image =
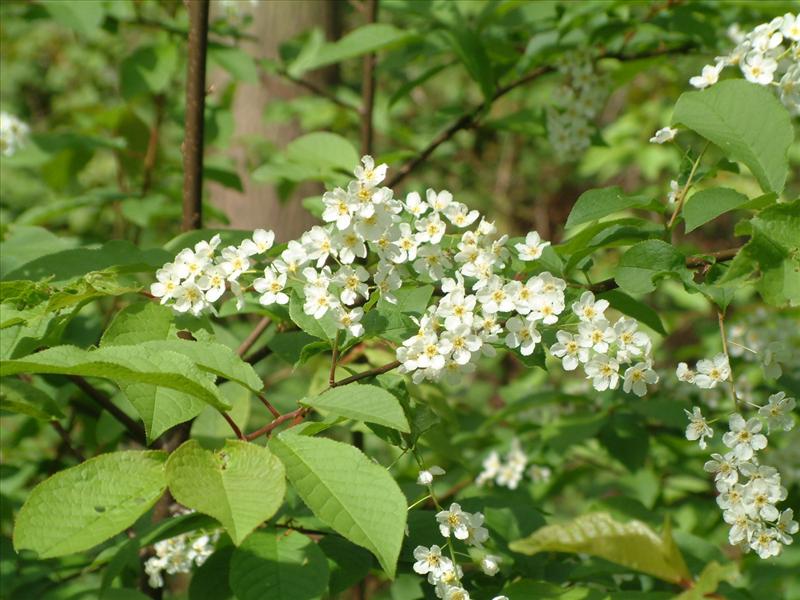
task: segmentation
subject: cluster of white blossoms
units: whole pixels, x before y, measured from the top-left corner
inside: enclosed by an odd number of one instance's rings
[[[450,550],[449,557],[442,554],[443,548],[438,545],[416,547],[413,552],[415,562],[412,570],[421,575],[426,575],[429,583],[433,585],[436,596],[444,600],[470,600],[470,593],[462,586],[463,568],[456,562],[453,547],[456,539],[468,545],[483,550],[483,545],[489,538],[488,530],[483,526],[484,516],[481,512],[470,513],[462,510],[460,504],[452,503],[448,509],[437,512],[436,517],[441,535],[446,539],[445,548]],[[480,568],[486,575],[493,576],[499,571],[500,558],[489,554],[484,554],[480,562]],[[504,596],[497,596],[492,600],[509,600]]]
[[[148,576],[149,585],[153,588],[163,587],[164,583],[163,574],[189,573],[194,565],[201,566],[214,551],[214,545],[219,537],[219,532],[210,533],[198,532],[192,532],[157,542],[154,546],[155,556],[148,558],[144,565],[145,572]]]
[[[622,316],[613,324],[606,319],[605,313],[610,303],[605,299],[597,300],[591,292],[587,291],[572,306],[572,310],[579,320],[577,332],[571,333],[563,329],[557,332],[557,343],[551,346],[550,353],[561,359],[564,370],[571,371],[582,365],[586,377],[591,380],[594,388],[598,391],[618,388],[621,382],[624,391],[641,397],[647,393],[647,385],[658,383],[659,377],[652,367],[652,341],[645,332],[638,331],[638,321]],[[623,371],[624,365],[631,365]]]
[[[30,131],[28,125],[15,116],[5,112],[0,112],[0,153],[4,156],[11,156],[24,144]]]
[[[728,358],[724,353],[720,353],[709,359],[703,359],[698,361],[694,370],[690,369],[687,363],[683,362],[679,363],[676,372],[677,378],[681,381],[688,383],[693,384],[702,389],[711,389],[721,382],[727,381],[731,379],[731,370]]]
[[[476,485],[481,486],[493,481],[496,485],[513,489],[517,488],[525,473],[528,465],[528,457],[522,449],[519,439],[513,438],[509,452],[505,456],[505,461],[502,460],[499,453],[493,450],[482,462],[483,469],[475,481]],[[534,482],[547,481],[552,473],[548,467],[540,465],[531,465],[527,473]]]
[[[740,320],[730,326],[728,332],[729,354],[748,362],[760,364],[765,377],[774,380],[781,376],[785,367],[800,369],[800,353],[792,350],[800,347],[800,330],[795,319],[784,317],[778,317],[761,308],[744,312]]]
[[[428,190],[424,199],[414,191],[401,201],[394,198],[392,190],[382,185],[388,168],[366,155],[354,172],[355,178],[346,186],[323,194],[325,226],[315,226],[292,242],[262,270],[255,270],[255,261],[272,247],[275,234],[261,229],[237,246],[228,246],[218,253],[219,236],[185,249],[157,272],[150,292],[179,311],[197,314],[209,309],[229,288],[241,307],[246,286],[239,281],[243,274],[261,274],[251,282],[263,306],[300,301],[305,314],[358,338],[364,334],[364,304],[374,305],[375,293],[388,303],[397,303],[395,292],[405,283],[434,282],[440,290],[419,319],[414,319],[417,331],[396,349],[400,373],[410,373],[414,382],[446,380],[457,381],[463,372],[472,372],[479,357],[495,355],[495,345],[515,349],[523,356],[531,355],[542,338],[540,328],[555,325],[564,309],[566,282],[545,271],[523,280],[517,273],[507,274],[513,257],[525,263],[539,260],[548,244],[534,230],[514,246],[514,255],[507,247],[508,235],[499,235],[496,226],[454,199],[451,192]],[[564,368],[571,371],[581,362],[597,390],[618,388],[621,364],[635,363],[624,372],[623,389],[641,396],[658,378],[650,366],[650,340],[633,319],[624,317],[611,326],[602,315],[609,304],[587,292],[572,308],[581,320],[577,336],[561,331],[552,352],[563,359]]]
[[[167,263],[156,272],[157,281],[151,285],[150,291],[153,296],[161,299],[161,304],[170,303],[176,311],[198,315],[207,310],[229,290],[235,295],[239,309],[243,304],[243,289],[238,280],[250,268],[255,256],[263,254],[272,247],[275,233],[259,229],[254,232],[252,239],[246,239],[237,246],[227,246],[217,255],[217,250],[220,244],[220,236],[216,235],[209,241],[199,241],[193,248],[185,248],[178,253],[173,262]]]
[[[759,407],[758,415],[747,420],[737,412],[729,417],[729,429],[721,439],[727,450],[725,454],[711,453],[711,459],[703,465],[705,470],[714,474],[717,491],[717,503],[722,510],[724,521],[730,525],[729,542],[733,545],[740,545],[745,551],[754,550],[762,559],[780,554],[783,545],[792,544],[792,535],[798,531],[798,523],[794,521],[792,509],[779,510],[776,505],[787,498],[787,489],[782,486],[780,473],[774,468],[760,463],[757,453],[767,447],[769,434],[779,430],[789,431],[795,424],[791,413],[796,403],[782,391],[770,396],[766,405]],[[685,434],[688,440],[699,439],[701,449],[706,447],[705,437],[713,437],[713,432],[698,408],[694,407],[692,414],[686,411],[691,421]],[[765,421],[767,425],[767,435],[762,434]]]
[[[760,85],[777,87],[782,102],[794,114],[800,114],[800,15],[786,14],[773,19],[768,23],[760,24],[748,33],[743,33],[737,25],[730,26],[728,34],[736,44],[735,48],[725,56],[716,57],[714,64],[704,66],[700,75],[691,78],[689,83],[696,88],[704,89],[717,83],[721,71],[727,66],[738,66],[747,80]]]
[[[559,72],[565,77],[565,82],[557,93],[558,107],[548,107],[546,114],[549,141],[560,161],[574,160],[590,146],[590,139],[595,129],[591,123],[605,104],[608,93],[603,77],[597,73],[593,56],[589,53],[583,52],[565,56],[558,64]]]

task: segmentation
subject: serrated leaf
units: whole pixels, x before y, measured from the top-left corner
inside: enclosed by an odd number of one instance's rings
[[[235,550],[234,546],[228,545],[218,549],[194,571],[189,587],[188,594],[189,600],[232,600],[234,597],[230,587],[229,578],[231,560]]]
[[[335,338],[338,328],[335,321],[332,316],[330,311],[324,315],[321,319],[316,319],[312,316],[305,314],[303,307],[304,301],[297,292],[293,292],[290,297],[289,308],[289,314],[292,321],[308,334],[323,340],[331,340]]]
[[[142,302],[129,305],[117,314],[103,334],[100,343],[100,347],[109,346],[130,345],[153,340],[164,340],[168,338],[175,313],[172,309],[154,302]]]
[[[637,300],[618,290],[611,290],[598,295],[599,298],[606,299],[610,303],[611,307],[626,315],[631,317],[644,324],[662,335],[666,335],[665,329],[657,312],[644,303]]]
[[[54,400],[42,390],[30,384],[17,379],[5,378],[0,381],[0,409],[8,411],[27,415],[43,421],[49,421],[55,419],[63,418],[63,414]]]
[[[328,564],[321,550],[309,537],[294,531],[267,531],[255,532],[245,540],[232,556],[229,577],[231,588],[238,600],[314,600],[322,597],[327,587],[329,574]]]
[[[170,455],[166,468],[166,475],[170,491],[177,501],[186,506],[213,517],[223,525],[236,546],[259,525],[274,515],[282,503],[285,491],[284,469],[279,460],[266,448],[243,441],[227,440],[223,449],[215,452],[204,450],[195,439],[186,442]]]
[[[198,416],[208,404],[190,394],[161,386],[139,383],[118,383],[120,388],[139,415],[145,428],[145,432],[148,444],[157,438],[166,431],[178,424],[186,422]]]
[[[691,576],[672,538],[669,526],[665,526],[664,534],[660,537],[645,523],[635,520],[624,523],[615,520],[607,513],[590,513],[563,524],[545,526],[526,538],[513,542],[509,546],[511,550],[528,555],[544,552],[584,553],[601,558],[673,583],[689,580]]]
[[[793,140],[793,127],[788,113],[771,91],[762,86],[742,80],[727,80],[701,91],[687,92],[681,95],[675,107],[672,122],[690,128],[716,145],[730,158],[744,163],[754,175],[765,192],[782,192],[788,172],[787,152]]]
[[[326,411],[346,418],[383,425],[406,433],[410,431],[408,422],[398,400],[391,394],[379,386],[364,384],[352,384],[335,388],[320,395],[302,400],[302,404]]]
[[[164,472],[165,453],[161,451],[119,452],[100,455],[76,466],[57,473],[35,487],[18,514],[14,530],[14,546],[16,550],[26,549],[35,551],[40,559],[66,555],[91,548],[130,526],[160,498],[166,487]]]
[[[633,295],[648,293],[656,289],[655,278],[672,275],[681,278],[689,277],[689,272],[685,265],[685,257],[670,244],[659,240],[647,240],[631,247],[620,259],[614,278],[617,284],[625,291]]]
[[[293,163],[306,166],[312,169],[320,176],[324,176],[329,171],[338,169],[350,172],[359,164],[360,157],[356,149],[347,138],[330,132],[321,131],[307,134],[295,139],[287,145],[285,153],[286,159]]]
[[[490,100],[494,93],[495,83],[492,65],[480,34],[476,31],[459,26],[447,31],[447,37],[454,51],[464,65],[472,79],[479,85],[485,99]]]
[[[729,188],[710,188],[696,193],[689,197],[681,211],[685,222],[685,230],[687,234],[708,222],[725,213],[745,205],[749,200],[747,196]]]
[[[72,346],[58,346],[18,359],[0,361],[0,376],[22,373],[62,374],[106,378],[120,385],[143,383],[164,387],[190,394],[221,410],[226,410],[230,408],[221,397],[217,388],[209,381],[207,376],[187,357],[172,351],[165,350],[144,354],[138,345],[105,347],[95,350],[86,350]]]
[[[255,62],[249,54],[240,48],[233,46],[229,46],[213,43],[208,46],[208,58],[212,61],[216,63],[236,79],[250,83],[256,83],[258,80],[258,70]]]
[[[579,196],[569,215],[565,227],[569,228],[578,225],[596,220],[609,215],[626,209],[646,206],[650,203],[650,199],[644,196],[627,196],[618,185],[606,188],[588,190]]]
[[[356,448],[333,440],[294,435],[290,432],[285,432],[270,440],[270,446],[283,462],[289,479],[302,499],[318,518],[352,542],[368,549],[376,556],[385,572],[393,579],[403,538],[407,513],[407,500],[387,470],[372,461]]]

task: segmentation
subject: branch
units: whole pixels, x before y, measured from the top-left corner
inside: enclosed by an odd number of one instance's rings
[[[373,144],[373,114],[375,95],[375,73],[376,57],[375,53],[367,53],[363,59],[362,89],[363,104],[361,110],[361,155],[371,155]],[[365,0],[364,7],[367,24],[373,24],[377,21],[378,0]]]
[[[182,230],[187,231],[202,228],[203,149],[206,59],[208,26],[209,0],[191,0],[186,2],[189,14],[188,56],[186,98],[185,133],[183,148],[184,181],[183,186],[183,215]]]
[[[392,188],[404,179],[423,162],[441,145],[452,138],[455,134],[462,130],[467,129],[475,125],[485,111],[497,100],[511,91],[555,71],[555,66],[540,66],[527,74],[497,89],[491,99],[486,100],[476,107],[462,115],[443,131],[418,154],[400,167],[394,176],[387,181],[386,186]],[[628,56],[610,53],[602,54],[597,58],[614,58],[624,61],[629,61],[655,57],[666,54],[685,52],[694,46],[685,45],[674,48],[662,48],[636,55]]]
[[[240,429],[232,418],[228,413],[224,411],[220,411],[220,413],[226,421],[238,439],[244,441],[246,438],[242,433]]]
[[[56,420],[50,421],[51,425],[59,435],[63,443],[64,447],[68,451],[80,462],[84,462],[86,459],[72,444],[68,433],[62,425]]]
[[[401,361],[393,361],[380,367],[359,373],[344,379],[337,382],[332,382],[330,386],[331,388],[343,386],[365,378],[376,376],[385,373],[394,369],[401,365]]]
[[[146,445],[146,437],[144,429],[141,425],[126,414],[118,407],[102,392],[93,386],[85,379],[79,376],[69,375],[68,379],[110,414],[127,429],[128,433],[141,445]]]
[[[275,418],[281,417],[281,414],[267,399],[263,394],[259,393],[258,392],[257,396]]]
[[[309,410],[309,407],[301,407],[288,413],[283,414],[276,418],[271,422],[259,429],[245,436],[246,441],[251,441],[263,435],[267,435],[278,426],[285,422],[295,418],[302,419]]]
[[[268,317],[263,317],[258,323],[245,340],[241,344],[237,350],[237,356],[242,357],[247,353],[270,324],[272,320]]]
[[[718,251],[697,256],[687,257],[685,263],[686,267],[692,269],[707,267],[719,262],[723,262],[733,259],[742,248],[737,247]],[[588,286],[588,290],[596,293],[600,293],[612,290],[618,288],[618,285],[613,277]]]

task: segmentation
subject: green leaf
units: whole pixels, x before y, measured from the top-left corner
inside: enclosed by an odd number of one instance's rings
[[[459,26],[447,32],[448,39],[455,52],[467,70],[473,80],[478,83],[485,99],[491,100],[495,89],[495,83],[492,65],[485,47],[478,32]]]
[[[257,532],[247,538],[233,554],[229,576],[231,588],[238,600],[314,600],[322,597],[328,585],[329,570],[325,556],[314,541],[302,534],[294,531],[280,531],[268,530]]]
[[[381,23],[374,23],[365,25],[352,31],[336,42],[322,44],[313,57],[307,57],[301,62],[290,65],[289,72],[297,77],[304,72],[370,53],[388,46],[411,38],[412,34],[401,30],[392,25]]]
[[[788,172],[787,151],[793,140],[793,127],[788,113],[771,91],[762,86],[742,80],[725,80],[705,90],[685,93],[678,99],[673,116],[673,125],[683,125],[693,130],[716,145],[730,158],[744,163],[754,175],[765,192],[782,192]]]
[[[164,387],[191,394],[209,404],[223,410],[230,408],[219,395],[219,391],[189,359],[175,352],[165,350],[144,354],[138,346],[112,346],[89,351],[72,346],[58,346],[22,358],[0,362],[0,376],[22,373],[61,374],[105,378],[120,384],[145,383]]]
[[[347,418],[387,426],[406,433],[410,431],[407,419],[399,402],[393,395],[378,386],[363,384],[351,384],[330,390],[318,396],[302,400],[301,404],[326,411]]]
[[[650,199],[644,196],[626,196],[619,186],[612,187],[590,190],[586,191],[578,198],[569,215],[565,227],[567,228],[593,221],[620,211],[632,208],[641,208],[650,204]]]
[[[732,582],[739,574],[737,565],[734,563],[729,563],[722,565],[713,560],[704,567],[693,587],[687,590],[675,598],[675,600],[701,600],[711,597],[718,587],[721,582]]]
[[[234,596],[229,583],[230,564],[235,549],[231,544],[218,549],[199,567],[193,573],[189,587],[188,594],[189,600],[233,600]]]
[[[633,246],[620,258],[614,279],[623,290],[634,295],[647,293],[652,291],[656,288],[655,279],[664,276],[677,276],[681,278],[689,277],[690,273],[685,266],[685,257],[670,244],[659,240],[647,240]]]
[[[249,83],[258,83],[258,70],[255,62],[249,54],[240,48],[233,46],[225,46],[218,44],[210,43],[208,49],[208,58],[224,69],[236,79]]]
[[[213,517],[223,525],[236,546],[260,524],[274,515],[283,501],[285,490],[284,469],[279,460],[266,448],[243,441],[228,440],[223,449],[215,452],[204,450],[196,440],[190,440],[181,445],[169,458],[166,467],[166,475],[170,491],[177,501],[186,506]]]
[[[43,0],[38,3],[43,6],[54,20],[60,24],[73,29],[77,32],[84,35],[90,35],[98,30],[105,17],[105,5],[100,2],[83,2],[76,0]]]
[[[177,47],[171,43],[146,46],[138,48],[123,60],[120,65],[120,84],[122,96],[127,100],[131,100],[142,94],[156,94],[165,92],[173,76],[177,69],[179,57]]]
[[[191,432],[191,438],[196,439],[206,448],[220,449],[231,436],[231,428],[220,412],[209,406],[203,406],[203,410],[192,423]],[[246,389],[232,382],[225,382],[219,386],[224,398],[231,404],[232,408],[228,413],[229,417],[244,430],[250,414],[251,404],[251,393]]]
[[[166,453],[159,451],[117,452],[100,455],[81,464],[55,474],[35,487],[18,514],[14,530],[14,546],[16,550],[28,549],[35,551],[40,559],[62,556],[91,548],[130,526],[160,498],[166,487],[164,468]]]
[[[309,167],[323,175],[332,170],[340,169],[349,173],[360,163],[360,157],[357,151],[349,140],[337,134],[321,131],[307,134],[295,139],[288,144],[285,153],[287,159],[291,162]]]
[[[48,421],[65,417],[56,403],[50,396],[40,389],[30,384],[17,379],[5,378],[0,381],[0,410],[24,414],[43,421]]]
[[[685,221],[686,234],[706,223],[725,213],[745,205],[749,200],[747,196],[729,188],[712,188],[697,192],[687,199],[682,211],[682,215]]]
[[[289,308],[289,314],[292,321],[308,334],[323,340],[331,340],[335,338],[338,328],[336,323],[330,311],[324,315],[321,319],[316,319],[312,316],[306,314],[303,308],[304,300],[297,292],[293,292],[290,297]]]
[[[164,340],[168,338],[175,314],[172,309],[154,302],[142,302],[129,305],[116,314],[108,327],[103,334],[100,343],[101,347],[109,346],[130,345],[153,340]]]
[[[330,571],[329,593],[334,596],[341,593],[355,585],[367,576],[374,564],[374,560],[371,554],[341,537],[332,535],[323,537],[317,545],[326,554]]]
[[[666,334],[663,324],[657,312],[644,303],[637,300],[618,290],[612,290],[599,294],[599,298],[606,299],[614,309],[641,322],[662,335]]]
[[[333,440],[294,435],[290,432],[284,432],[270,440],[270,446],[283,462],[289,479],[302,499],[318,518],[349,540],[371,551],[378,559],[383,569],[392,579],[395,575],[396,565],[403,539],[407,513],[407,500],[392,477],[384,468],[376,464],[356,448]]]
[[[673,583],[689,580],[690,574],[672,538],[670,528],[666,525],[661,538],[643,522],[635,520],[624,523],[616,521],[607,513],[589,513],[564,524],[545,526],[526,538],[513,542],[509,546],[511,550],[528,555],[544,552],[584,553],[601,558]]]

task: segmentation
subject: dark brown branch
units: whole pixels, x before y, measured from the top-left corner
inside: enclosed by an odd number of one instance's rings
[[[300,408],[280,416],[261,428],[245,436],[246,440],[251,441],[263,435],[267,435],[278,426],[287,421],[294,419],[302,419],[309,410],[307,407],[300,407]]]
[[[259,362],[272,353],[271,349],[266,345],[261,348],[250,355],[243,360],[251,365],[253,365]]]
[[[490,100],[486,100],[457,119],[430,142],[425,148],[399,168],[394,175],[387,181],[386,185],[391,188],[395,187],[399,182],[403,180],[432,154],[438,147],[452,138],[458,132],[472,127],[479,121],[484,112],[497,100],[517,88],[527,84],[545,75],[555,71],[555,66],[540,66],[521,77],[497,89]],[[671,53],[685,52],[692,47],[687,45],[675,48],[662,48],[636,55],[629,56],[614,54],[604,54],[598,58],[615,58],[625,61],[645,59]]]
[[[54,420],[49,422],[51,425],[61,438],[64,448],[80,462],[84,462],[85,458],[72,444],[68,433],[60,423],[60,422]]]
[[[240,357],[244,356],[251,348],[262,334],[267,328],[271,322],[270,317],[263,317],[258,323],[245,340],[241,344],[237,350],[237,355]]]
[[[362,84],[361,131],[361,155],[372,155],[373,139],[373,115],[375,95],[375,73],[376,57],[374,53],[369,53],[365,55],[363,62]],[[372,24],[376,22],[378,9],[378,0],[365,0],[364,8],[367,23]]]
[[[264,395],[259,393],[257,396],[275,418],[277,418],[281,416],[280,412],[272,405]]]
[[[182,230],[187,231],[202,228],[203,147],[206,64],[209,0],[191,0],[186,2],[189,14],[188,56],[186,98],[185,133],[183,148],[184,183],[183,188],[183,215]]]
[[[220,411],[220,413],[226,421],[238,439],[244,441],[246,438],[242,433],[240,429],[232,418],[228,413],[224,411]]]
[[[395,369],[401,365],[400,361],[394,361],[382,366],[367,371],[361,372],[337,382],[333,382],[330,387],[340,387],[354,382],[363,379],[379,375]]]
[[[144,429],[141,425],[126,414],[118,407],[102,392],[93,386],[83,377],[71,375],[67,377],[82,391],[110,414],[127,429],[128,433],[141,445],[146,445],[146,437]]]

